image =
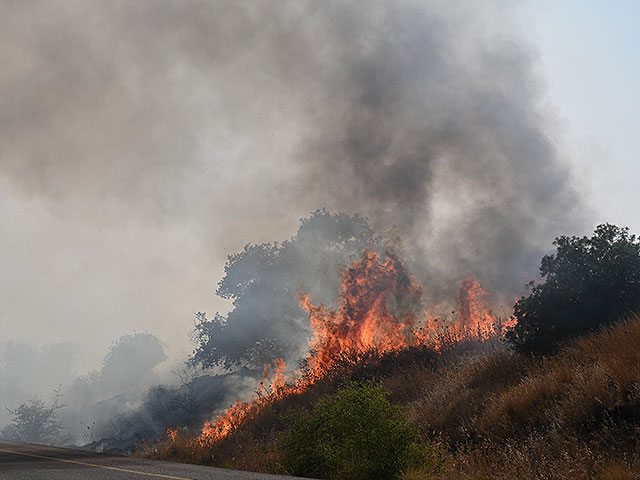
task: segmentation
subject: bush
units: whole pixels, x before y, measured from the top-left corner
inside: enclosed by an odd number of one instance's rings
[[[369,384],[362,385],[351,384],[318,402],[311,411],[301,411],[294,420],[293,428],[284,440],[283,464],[290,474],[335,479],[388,479],[397,477],[404,470],[414,467],[425,469],[433,466],[430,448],[419,442],[419,435],[402,408],[391,403],[381,386]]]
[[[57,417],[57,410],[62,407],[58,404],[58,394],[56,391],[56,399],[53,405],[49,407],[41,400],[37,398],[32,399],[29,404],[23,403],[14,410],[8,410],[13,416],[13,423],[2,430],[1,435],[5,439],[9,440],[32,443],[49,444],[56,444],[61,443],[62,424]]]
[[[640,242],[627,229],[608,224],[604,224],[597,227],[592,237],[559,237],[553,242],[557,249],[555,254],[544,256],[539,269],[544,282],[535,285],[531,283],[531,295],[523,297],[515,304],[514,315],[518,324],[506,336],[520,351],[543,353],[555,350],[559,342],[595,330],[600,326],[612,323],[625,315],[640,309]]]

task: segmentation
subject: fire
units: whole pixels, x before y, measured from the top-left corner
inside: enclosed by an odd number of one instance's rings
[[[241,402],[237,399],[235,404],[226,410],[223,415],[219,416],[214,422],[205,422],[200,436],[198,440],[202,444],[209,444],[214,443],[226,437],[231,433],[241,424],[258,413],[261,407],[262,402],[258,401],[252,402]]]
[[[460,287],[458,293],[458,308],[459,312],[457,320],[454,327],[459,334],[469,333],[473,333],[482,338],[489,336],[494,332],[497,320],[488,307],[486,299],[488,295],[477,280],[473,276],[469,276],[461,281]]]
[[[487,300],[489,295],[482,287],[480,283],[473,276],[469,276],[462,280],[458,293],[458,304],[459,314],[455,329],[464,335],[474,334],[479,337],[484,339],[498,335],[503,335],[517,323],[514,317],[504,318],[499,318],[495,316],[489,308]]]
[[[263,396],[276,394],[282,390],[286,383],[286,377],[284,373],[286,370],[286,365],[284,359],[278,358],[272,361],[274,373],[273,372],[273,377],[270,372],[270,364],[265,364],[263,368],[263,376],[260,384],[259,393]],[[270,384],[270,389],[266,389],[268,384]]]
[[[392,252],[387,250],[385,263],[380,263],[379,253],[369,251],[364,253],[361,260],[354,263],[342,273],[342,286],[341,301],[338,310],[332,310],[322,305],[316,306],[312,304],[308,295],[301,295],[301,306],[308,312],[313,335],[310,345],[310,352],[307,357],[308,373],[311,378],[321,377],[330,369],[337,354],[346,351],[361,353],[374,348],[380,353],[401,349],[409,345],[412,330],[416,324],[416,319],[413,313],[422,295],[422,289],[409,274],[405,264]]]
[[[274,370],[273,379],[270,370],[270,364],[265,363],[262,372],[262,380],[260,383],[259,393],[263,396],[273,394],[282,389],[286,382],[286,377],[284,373],[287,368],[283,358],[276,358],[273,362],[273,372]],[[270,390],[266,386],[270,384]]]
[[[273,361],[275,374],[273,379],[271,383],[271,391],[275,394],[282,391],[285,386],[286,381],[286,377],[284,373],[286,370],[286,366],[285,361],[281,358],[280,358]]]
[[[386,250],[383,262],[377,252],[367,251],[342,272],[342,287],[336,310],[313,302],[309,295],[303,293],[299,295],[301,307],[308,312],[312,335],[303,373],[287,382],[285,362],[281,357],[264,366],[263,378],[256,397],[247,402],[237,401],[213,422],[206,422],[199,437],[193,440],[203,446],[217,442],[235,431],[241,424],[258,415],[264,406],[286,396],[301,392],[317,380],[326,376],[335,365],[336,359],[346,352],[357,357],[367,352],[379,355],[417,345],[426,345],[439,351],[447,338],[456,341],[466,338],[484,339],[503,333],[511,324],[499,321],[488,307],[488,295],[477,280],[470,276],[463,279],[459,285],[457,314],[446,323],[425,312],[417,318],[423,289],[410,274],[404,262],[391,250]],[[171,440],[176,441],[177,431],[168,431]]]
[[[290,388],[287,387],[285,374],[286,368],[285,362],[281,357],[272,361],[274,373],[272,377],[269,373],[270,365],[265,363],[263,370],[263,378],[260,383],[259,394],[253,401],[245,402],[241,402],[236,399],[235,403],[216,419],[212,422],[206,421],[202,429],[202,432],[197,441],[202,445],[214,443],[226,437],[231,433],[241,424],[257,415],[263,406],[285,395],[290,392]],[[267,390],[266,385],[270,382],[270,390]]]

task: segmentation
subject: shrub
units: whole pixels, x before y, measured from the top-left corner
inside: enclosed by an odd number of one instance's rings
[[[597,227],[592,237],[559,237],[553,242],[557,249],[555,254],[544,256],[539,270],[544,281],[536,285],[531,284],[531,295],[521,298],[515,305],[513,312],[518,324],[506,336],[520,351],[544,353],[556,349],[559,341],[569,339],[620,319],[624,315],[640,309],[640,242],[627,229],[608,224],[604,224]]]
[[[410,422],[404,410],[390,402],[381,386],[370,384],[361,385],[352,383],[318,402],[311,411],[302,411],[295,417],[293,427],[284,440],[283,464],[290,474],[335,479],[385,479],[397,477],[401,472],[411,467],[420,467],[424,470],[433,466],[430,448],[419,442],[418,432]]]
[[[41,400],[37,398],[32,399],[29,403],[23,403],[14,410],[8,410],[13,416],[13,423],[2,430],[1,436],[9,440],[32,443],[49,444],[56,444],[61,443],[62,424],[58,419],[56,411],[61,407],[58,403],[58,394],[56,391],[56,399],[53,405],[49,407]]]

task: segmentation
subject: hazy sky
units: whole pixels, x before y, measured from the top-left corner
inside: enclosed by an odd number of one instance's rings
[[[640,136],[637,132],[637,126],[640,122],[640,94],[638,90],[640,79],[640,30],[636,27],[640,16],[640,3],[632,0],[604,1],[589,0],[578,2],[565,0],[528,3],[523,22],[531,40],[539,51],[541,72],[548,85],[548,101],[559,117],[562,136],[561,146],[564,155],[574,167],[574,171],[587,190],[591,206],[600,222],[606,221],[628,226],[636,233],[640,232],[640,211],[637,207],[640,197],[638,178],[640,174]]]
[[[197,32],[208,20],[175,8],[171,29],[164,18],[147,18],[142,11],[128,10],[136,29],[122,30],[119,8],[89,8],[84,1],[15,3],[0,0],[0,97],[0,189],[0,343],[11,339],[36,344],[71,341],[77,345],[79,373],[96,367],[111,342],[123,334],[145,331],[157,334],[167,346],[169,356],[179,360],[192,349],[187,338],[194,312],[226,308],[214,294],[227,255],[241,249],[244,243],[281,240],[294,234],[299,219],[320,206],[306,200],[304,187],[295,184],[296,166],[285,162],[299,139],[310,135],[309,124],[298,121],[323,99],[305,97],[309,90],[283,91],[268,71],[255,72],[241,55],[230,61],[243,46],[211,52],[199,48]],[[556,147],[569,164],[597,221],[612,221],[640,232],[638,176],[640,97],[636,91],[640,78],[640,3],[632,1],[556,1],[524,3],[515,13],[517,29],[529,40],[543,95],[543,108],[554,123]],[[216,59],[226,63],[224,71],[180,63],[180,49],[198,52],[201,66]],[[298,71],[300,84],[322,87],[325,79],[311,71]],[[145,56],[153,41],[160,41],[167,55]],[[286,69],[288,60],[283,53],[264,52]],[[151,28],[166,28],[166,35],[148,35]],[[279,32],[265,32],[270,42],[278,41]],[[217,34],[223,45],[228,32],[223,27]],[[230,32],[237,17],[227,11]],[[128,168],[138,158],[146,159],[135,169]],[[87,158],[79,167],[69,159]],[[161,103],[150,101],[160,97],[168,99]],[[224,113],[225,123],[215,120]]]

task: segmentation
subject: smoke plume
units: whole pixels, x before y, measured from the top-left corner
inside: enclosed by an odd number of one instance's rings
[[[534,71],[535,55],[512,30],[511,8],[501,1],[465,6],[454,2],[358,2],[319,2],[262,1],[246,3],[162,0],[158,2],[57,2],[13,3],[3,8],[4,56],[11,67],[3,78],[7,94],[2,101],[2,172],[20,192],[48,197],[57,208],[104,220],[126,212],[126,218],[158,224],[177,222],[231,251],[248,241],[276,238],[302,214],[320,207],[368,216],[376,230],[396,233],[428,273],[451,279],[468,271],[481,271],[489,287],[513,289],[554,234],[577,227],[576,198],[538,105],[544,92]]]
[[[556,235],[582,231],[584,206],[557,151],[553,119],[544,109],[545,87],[536,72],[536,54],[517,32],[517,11],[511,2],[392,1],[230,0],[159,0],[87,2],[83,0],[39,0],[28,2],[4,2],[0,8],[0,151],[0,192],[7,198],[0,215],[13,228],[0,238],[0,249],[11,252],[0,276],[1,321],[11,335],[49,337],[51,314],[57,329],[90,352],[103,351],[95,342],[121,334],[124,327],[151,331],[183,354],[193,311],[210,309],[214,287],[228,255],[246,248],[248,263],[241,268],[230,258],[231,273],[259,267],[264,288],[256,295],[235,294],[229,271],[220,288],[221,297],[238,303],[213,302],[214,308],[232,310],[201,325],[227,325],[215,343],[222,357],[240,359],[260,340],[255,332],[277,339],[276,351],[297,352],[308,332],[294,293],[306,285],[315,299],[330,303],[337,291],[338,271],[363,245],[377,242],[375,235],[391,239],[423,286],[426,304],[454,302],[459,279],[472,274],[502,301],[509,301],[536,272],[539,259]],[[332,220],[295,233],[298,220],[325,207],[350,219],[338,229]],[[283,245],[262,244],[289,238]]]

